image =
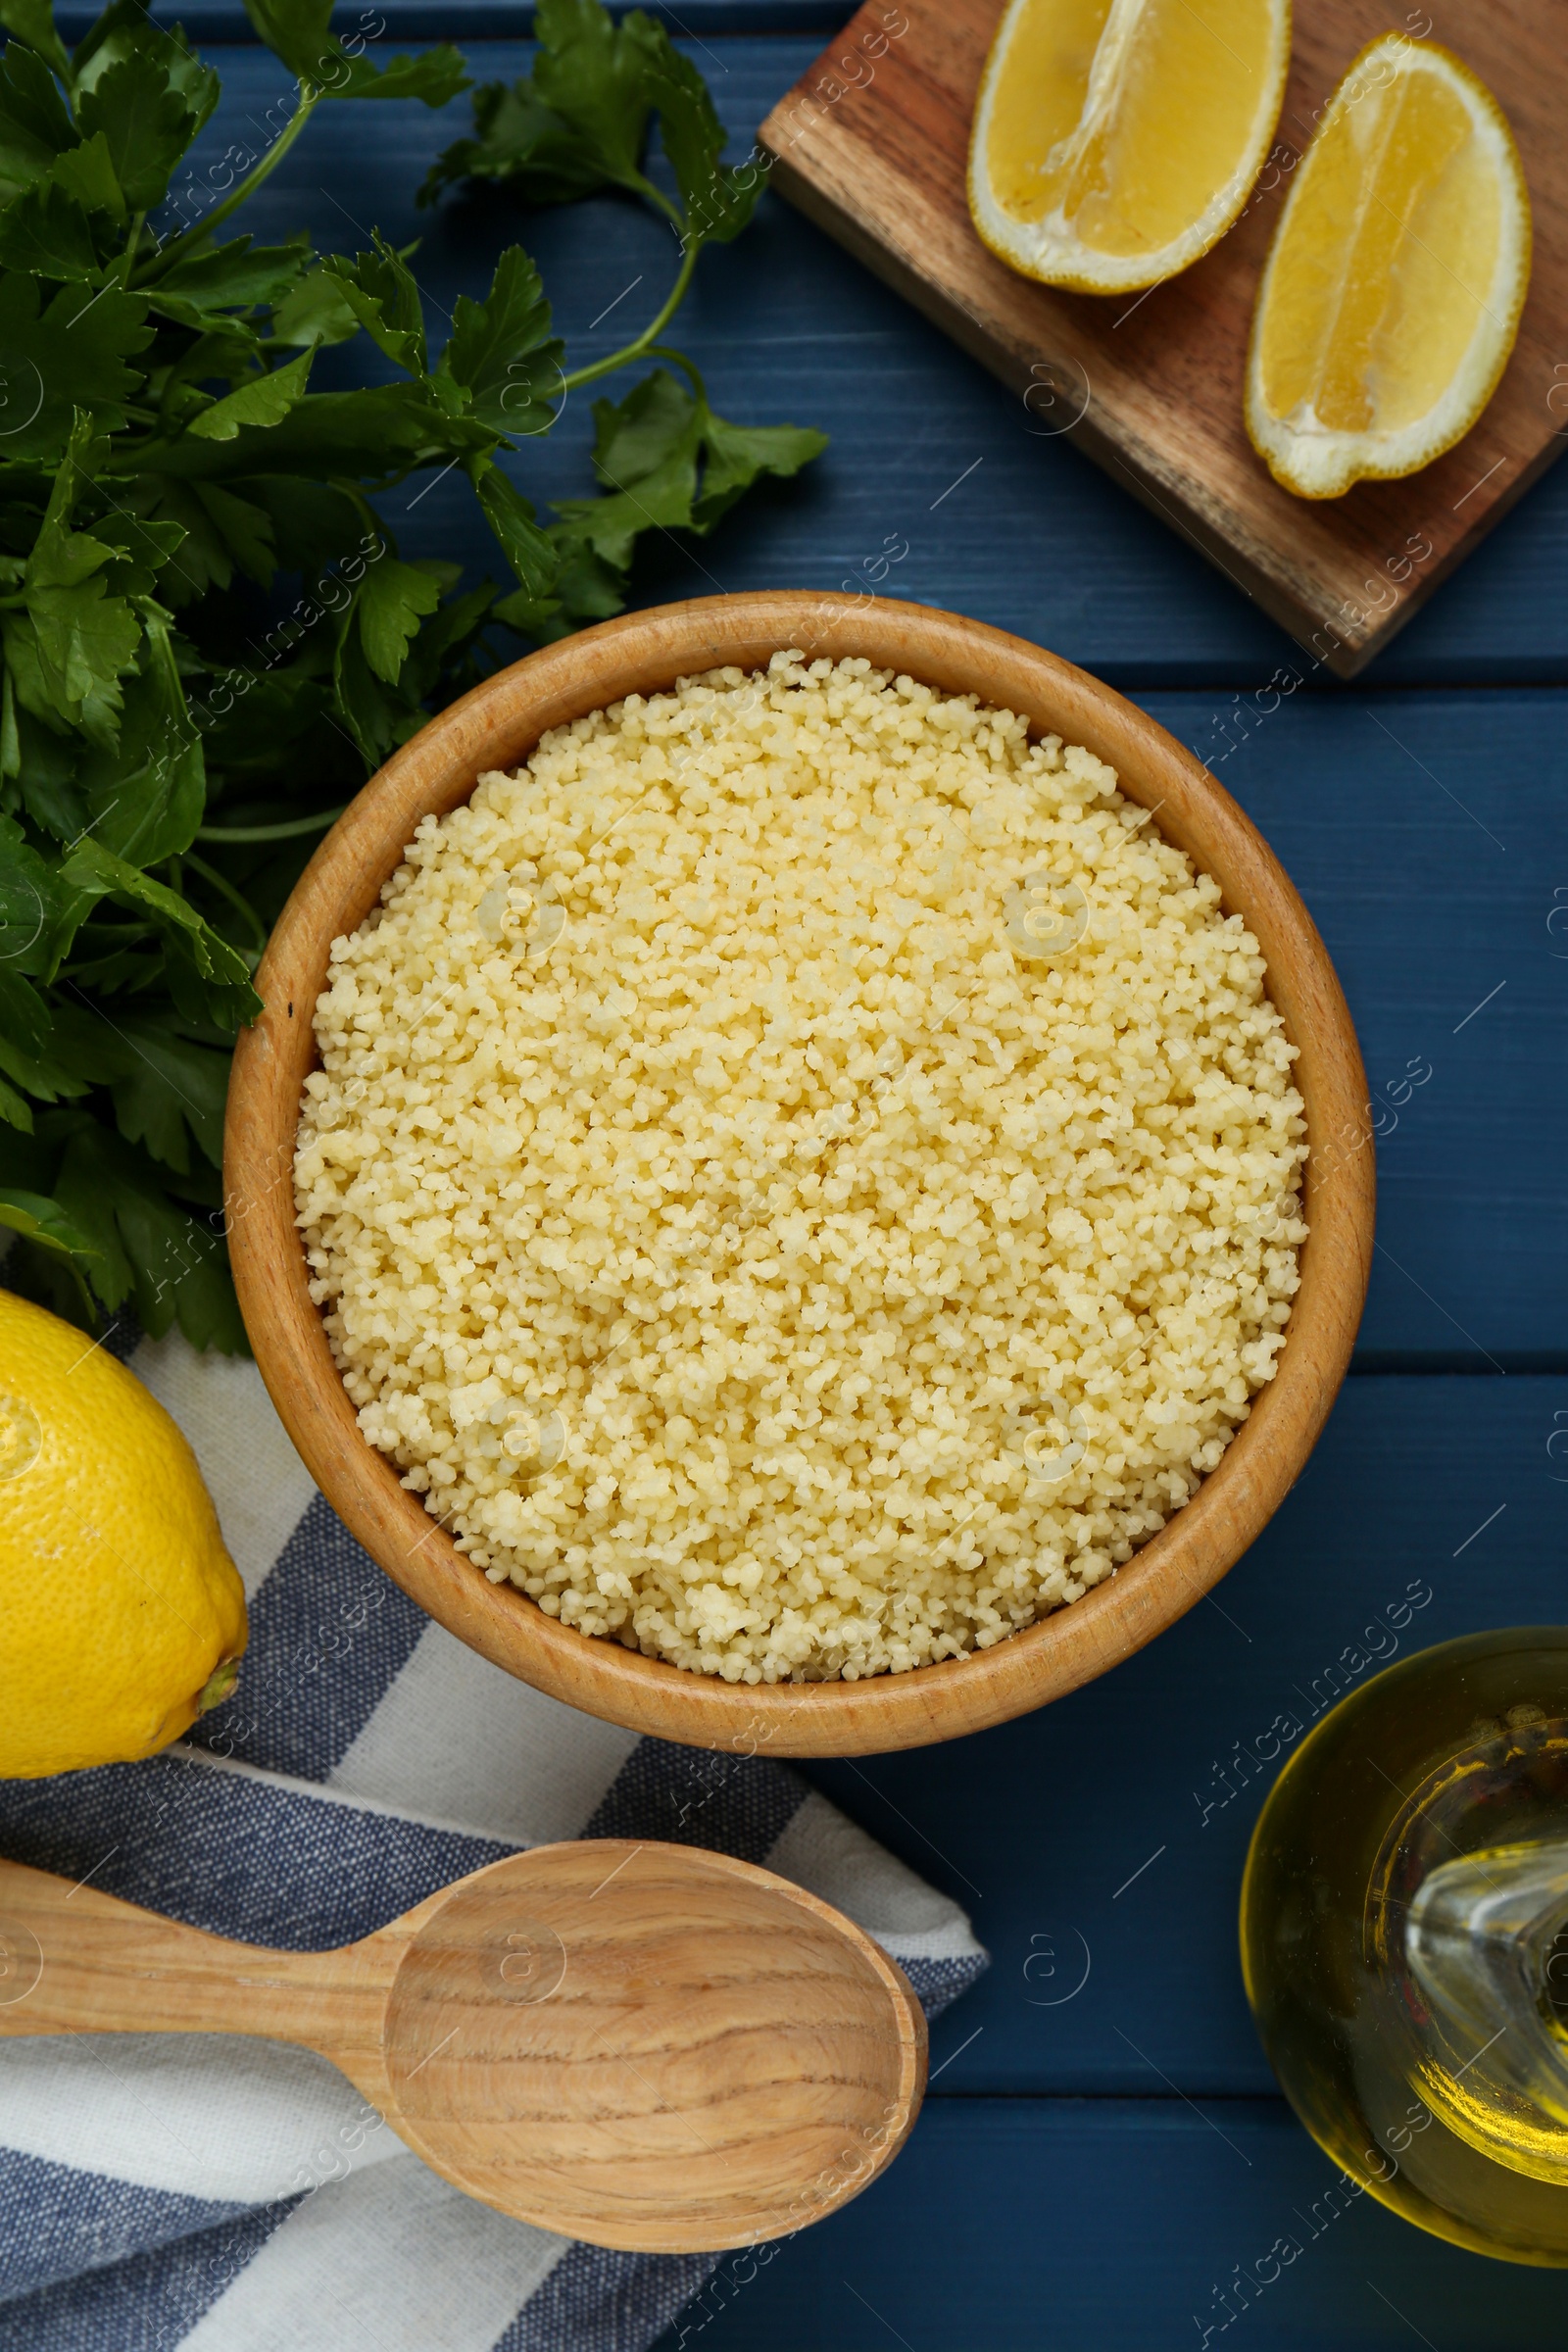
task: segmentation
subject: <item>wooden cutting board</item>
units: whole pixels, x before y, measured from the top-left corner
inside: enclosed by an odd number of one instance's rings
[[[1490,84],[1510,118],[1522,154],[1536,220],[1533,280],[1515,351],[1499,389],[1473,432],[1432,466],[1400,481],[1360,484],[1336,502],[1299,501],[1276,485],[1248,441],[1243,422],[1243,372],[1254,292],[1291,177],[1322,105],[1360,47],[1401,20],[1375,0],[1297,0],[1293,68],[1273,154],[1245,216],[1202,262],[1138,298],[1063,294],[1016,275],[981,245],[966,211],[965,174],[971,112],[1002,0],[869,0],[761,126],[778,189],[1020,393],[1019,430],[1044,437],[1065,433],[1292,631],[1317,663],[1344,677],[1357,673],[1561,450],[1568,431],[1568,163],[1562,123],[1568,92],[1568,0],[1500,0],[1403,23],[1447,43]]]

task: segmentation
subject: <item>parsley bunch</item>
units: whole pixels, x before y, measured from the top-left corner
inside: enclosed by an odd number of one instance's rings
[[[503,183],[534,205],[621,188],[668,220],[675,245],[670,293],[642,334],[606,360],[570,371],[535,266],[519,245],[503,253],[485,301],[459,298],[446,347],[433,355],[408,259],[379,238],[354,258],[218,235],[324,106],[396,97],[441,107],[466,85],[463,57],[448,46],[377,62],[363,36],[330,33],[330,0],[246,0],[255,29],[297,78],[292,105],[220,200],[198,212],[172,183],[220,95],[218,75],[137,0],[116,0],[69,54],[45,0],[0,0],[0,1220],[16,1234],[4,1277],[91,1328],[128,1302],[154,1336],[177,1323],[196,1346],[245,1348],[220,1228],[221,1127],[231,1038],[261,1008],[251,981],[270,926],[314,844],[368,771],[490,666],[493,627],[540,641],[621,610],[638,534],[653,527],[707,532],[760,474],[791,476],[825,444],[808,429],[736,426],[713,415],[696,368],[661,341],[706,244],[739,235],[755,207],[760,175],[722,165],[723,133],[701,76],[642,14],[614,25],[597,0],[540,0],[531,77],[474,93],[475,134],[444,154],[420,201],[465,178]],[[463,589],[457,564],[403,559],[371,497],[425,467],[466,474],[513,579]],[[566,502],[543,522],[499,460],[551,427],[566,391],[646,357],[662,362],[620,402],[595,402],[597,496]],[[310,391],[317,352],[364,333],[394,366],[397,378],[356,391]],[[646,176],[645,153],[656,121],[676,197]]]

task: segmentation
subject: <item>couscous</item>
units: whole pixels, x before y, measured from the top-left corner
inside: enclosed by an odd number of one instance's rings
[[[1191,1496],[1274,1371],[1297,1282],[1303,1108],[1254,939],[1099,760],[1002,712],[871,668],[782,654],[755,678],[727,668],[551,731],[518,775],[486,774],[468,805],[422,823],[371,917],[333,948],[297,1144],[297,1210],[329,1341],[365,1431],[486,1576],[513,1581],[564,1623],[731,1682],[857,1678],[985,1648],[1099,1585]]]

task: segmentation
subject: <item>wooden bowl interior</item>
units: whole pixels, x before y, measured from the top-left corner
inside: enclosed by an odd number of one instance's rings
[[[1260,1531],[1302,1468],[1348,1365],[1370,1269],[1375,1180],[1364,1078],[1352,1024],[1330,959],[1298,896],[1256,829],[1206,770],[1148,715],[1073,665],[991,627],[924,608],[779,592],[709,599],[626,616],[536,654],[492,678],[427,726],[370,781],[323,843],[281,915],[257,978],[267,1008],[236,1050],[225,1147],[225,1184],[236,1284],[258,1361],[284,1423],[327,1497],[371,1555],[433,1616],[511,1672],[590,1712],[678,1741],[787,1754],[851,1754],[923,1743],[998,1723],[1083,1684],[1141,1646],[1209,1590]],[[311,1298],[293,1210],[292,1162],[302,1084],[316,1057],[312,1019],[333,941],[364,921],[424,814],[443,814],[470,796],[482,772],[518,766],[548,729],[628,695],[668,689],[679,677],[725,665],[756,670],[784,647],[830,660],[858,656],[951,693],[971,693],[1093,752],[1116,769],[1123,794],[1151,809],[1162,834],[1220,883],[1225,910],[1243,914],[1267,960],[1269,993],[1296,1047],[1309,1138],[1301,1280],[1277,1373],[1199,1493],[1110,1581],[985,1652],[893,1676],[803,1686],[732,1686],[561,1626],[513,1586],[489,1584],[401,1484],[396,1467],[363,1439]]]

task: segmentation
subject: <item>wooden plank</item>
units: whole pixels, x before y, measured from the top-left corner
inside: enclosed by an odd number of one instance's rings
[[[1001,12],[998,0],[870,0],[762,125],[778,188],[1019,392],[1034,391],[1034,408],[1206,554],[1340,675],[1354,676],[1560,451],[1559,418],[1548,406],[1568,281],[1568,184],[1559,136],[1563,0],[1502,0],[1452,28],[1465,57],[1506,106],[1520,142],[1535,210],[1535,271],[1517,347],[1501,387],[1473,432],[1427,470],[1398,482],[1363,483],[1336,502],[1298,501],[1273,481],[1246,439],[1241,393],[1253,292],[1278,213],[1283,174],[1201,263],[1135,301],[1068,295],[1017,275],[980,245],[963,192],[970,120],[985,55]],[[1298,159],[1315,116],[1353,55],[1388,24],[1378,0],[1324,0],[1300,17],[1280,131],[1287,169]]]
[[[1365,2196],[1327,2195],[1339,2177],[1279,2101],[1242,2101],[1192,2111],[1173,2098],[1130,2103],[933,2098],[898,2165],[843,2212],[762,2257],[732,2255],[657,2344],[659,2352],[1154,2352],[1237,2343],[1291,2352],[1504,2352],[1561,2341],[1561,2275],[1470,2256],[1407,2226]],[[1161,1945],[1150,1949],[1143,2011],[1157,2005]],[[1255,2282],[1234,2290],[1237,2266]]]
[[[1120,684],[1261,684],[1293,648],[1282,630],[1168,527],[1120,492],[1064,438],[1047,439],[1021,402],[788,207],[768,195],[745,239],[705,254],[675,336],[703,369],[719,412],[748,423],[789,418],[827,429],[831,447],[796,483],[749,496],[709,542],[659,541],[639,562],[634,595],[650,602],[725,587],[836,586],[900,538],[910,551],[886,583],[905,596],[972,612],[1049,646]],[[269,241],[309,225],[328,247],[367,241],[370,224],[420,248],[416,266],[437,336],[458,291],[482,294],[499,249],[519,239],[536,255],[573,355],[605,355],[642,302],[651,318],[674,270],[667,230],[627,199],[538,211],[495,193],[418,212],[414,193],[432,157],[467,127],[466,99],[435,115],[417,105],[341,107],[315,122],[247,210],[246,224]],[[1544,479],[1375,665],[1379,679],[1568,679],[1568,469]],[[708,76],[742,156],[759,122],[816,53],[807,40],[708,38],[689,52]],[[498,559],[466,484],[457,478],[384,503],[409,554],[455,558],[494,575]],[[239,47],[213,52],[225,79],[224,101],[195,153],[198,174],[261,121],[288,78],[266,51]],[[512,475],[535,502],[581,495],[588,479],[592,397],[572,402],[554,432],[509,461]],[[528,62],[522,43],[487,41],[468,52],[476,79],[513,78]],[[368,361],[352,345],[318,364],[322,387],[360,380]],[[595,388],[615,397],[636,379],[630,374]]]
[[[1204,1603],[1113,1674],[1044,1710],[949,1747],[802,1767],[814,1785],[970,1910],[994,1968],[933,2033],[932,2070],[947,2092],[1157,2094],[1157,2069],[1188,2096],[1266,2093],[1273,2081],[1252,2031],[1237,1965],[1237,1900],[1246,1846],[1263,1795],[1280,1767],[1267,1735],[1283,1713],[1305,1729],[1342,1689],[1369,1680],[1373,1647],[1391,1659],[1483,1627],[1560,1622],[1568,1505],[1568,1465],[1545,1449],[1568,1416],[1568,1375],[1549,1378],[1351,1377],[1305,1473],[1263,1536]],[[1081,1974],[1085,1942],[1093,1959],[1087,1983],[1067,2000]],[[1360,1672],[1345,1653],[1362,1643]]]

